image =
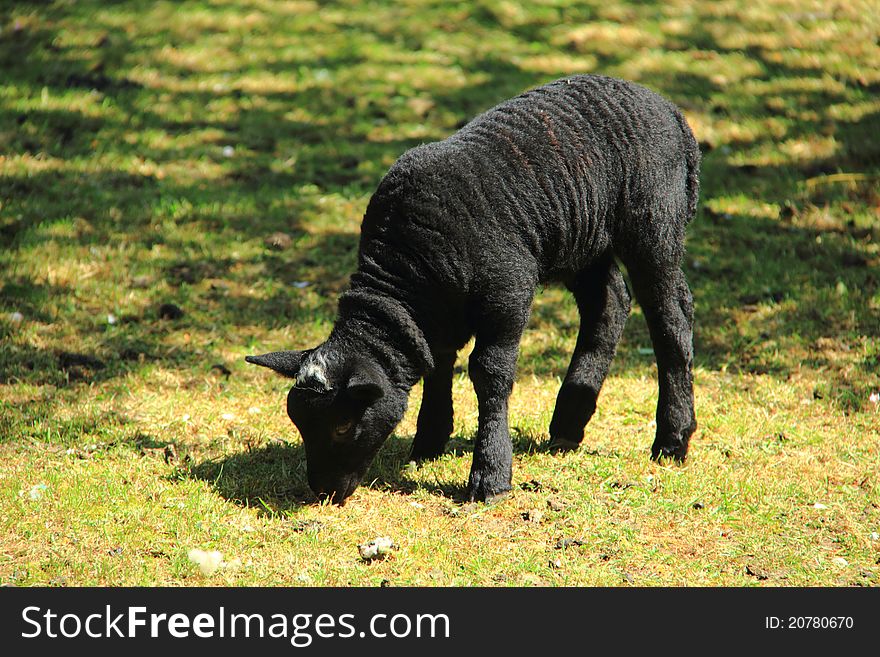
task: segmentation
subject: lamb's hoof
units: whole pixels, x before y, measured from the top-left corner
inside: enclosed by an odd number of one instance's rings
[[[472,476],[471,481],[468,487],[467,498],[468,502],[473,502],[478,501],[490,504],[501,501],[508,496],[512,488],[510,483],[505,483],[497,482],[492,484],[481,478],[475,478]]]
[[[506,499],[510,496],[510,490],[494,493],[496,494],[485,493],[480,496],[481,494],[470,491],[468,493],[468,502],[482,502],[488,505],[499,503]]]
[[[409,463],[419,465],[427,461],[435,460],[444,454],[444,449],[430,451],[414,451],[410,453],[408,460]]]
[[[670,459],[677,463],[683,463],[686,458],[688,450],[688,444],[686,443],[672,445],[660,445],[654,444],[651,449],[651,459],[655,461],[660,461],[666,459]]]
[[[548,445],[548,451],[553,454],[558,454],[576,451],[580,447],[580,442],[571,441],[558,438],[552,438]]]
[[[411,446],[409,461],[413,461],[419,464],[423,462],[437,459],[444,454],[446,445],[449,439],[449,434],[431,434],[424,433],[416,435]]]

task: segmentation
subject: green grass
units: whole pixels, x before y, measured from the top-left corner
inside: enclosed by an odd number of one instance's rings
[[[166,3],[84,1],[15,4],[0,11],[0,543],[0,584],[49,585],[472,585],[877,585],[880,568],[880,411],[869,395],[880,390],[880,14],[873,2],[774,0],[735,2],[510,1],[349,3],[267,0]],[[463,353],[455,385],[456,429],[446,455],[413,471],[404,465],[420,399],[416,388],[405,420],[382,450],[364,485],[343,508],[317,505],[308,490],[300,439],[284,413],[285,381],[243,364],[245,353],[315,345],[330,332],[338,296],[354,268],[360,217],[383,172],[408,147],[447,136],[475,114],[516,93],[563,75],[591,71],[634,79],[666,95],[682,106],[704,149],[702,209],[689,234],[686,268],[696,301],[696,394],[699,425],[686,466],[649,463],[657,375],[644,320],[635,308],[581,451],[559,458],[543,451],[554,397],[576,337],[577,311],[567,293],[552,287],[539,292],[523,347],[510,419],[515,442],[514,493],[497,506],[461,504],[477,412]],[[386,534],[401,547],[381,563],[360,562],[356,545]],[[191,548],[220,550],[227,565],[207,578],[186,557]],[[164,302],[184,309],[180,319],[160,319]]]

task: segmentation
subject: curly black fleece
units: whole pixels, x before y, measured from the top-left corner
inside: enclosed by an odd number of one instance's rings
[[[386,174],[370,201],[362,224],[358,267],[340,300],[338,320],[328,341],[315,350],[342,360],[354,353],[378,365],[399,397],[424,376],[425,388],[412,457],[428,458],[441,454],[452,427],[451,378],[456,352],[474,335],[476,340],[469,368],[479,402],[479,422],[469,487],[471,499],[486,499],[510,489],[512,457],[507,421],[507,400],[512,389],[519,342],[537,284],[560,281],[574,293],[581,315],[580,333],[550,426],[551,446],[561,450],[575,448],[591,415],[629,311],[630,298],[615,260],[625,264],[636,295],[645,312],[658,362],[660,393],[653,457],[668,455],[683,460],[695,425],[692,385],[692,299],[680,268],[686,226],[696,212],[700,155],[696,142],[680,111],[667,100],[637,84],[602,76],[584,75],[558,80],[495,106],[443,141],[423,145],[404,153]]]

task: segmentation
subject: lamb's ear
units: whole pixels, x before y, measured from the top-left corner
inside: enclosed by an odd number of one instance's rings
[[[385,390],[383,383],[387,384],[387,378],[374,367],[367,366],[365,367],[359,367],[350,378],[346,386],[346,390],[349,396],[357,401],[368,405],[373,403],[385,395]]]
[[[285,351],[273,352],[257,356],[248,356],[244,359],[250,363],[269,368],[289,378],[295,378],[299,370],[303,358],[310,350],[303,351]]]

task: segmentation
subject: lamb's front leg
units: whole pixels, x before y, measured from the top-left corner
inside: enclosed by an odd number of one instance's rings
[[[456,351],[440,353],[435,356],[435,369],[424,378],[424,387],[421,407],[418,416],[416,433],[411,449],[410,460],[417,462],[437,458],[442,454],[453,428],[452,380]]]
[[[482,337],[478,334],[474,350],[469,361],[469,374],[477,394],[479,419],[468,489],[468,500],[489,501],[511,490],[512,468],[512,448],[508,424],[508,400],[512,390],[521,331],[517,331],[515,337],[509,335],[504,339]]]

